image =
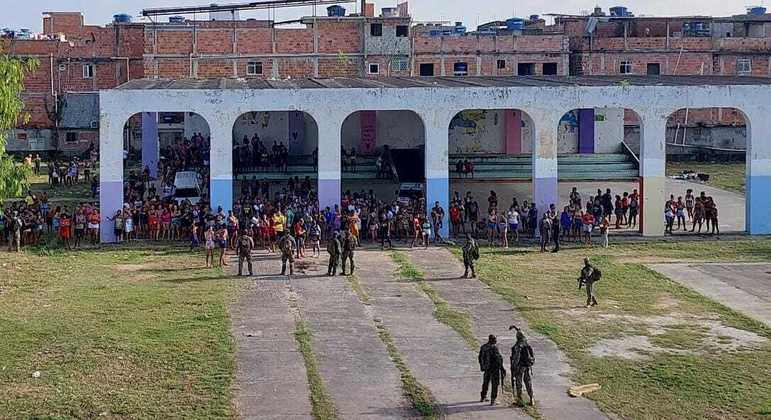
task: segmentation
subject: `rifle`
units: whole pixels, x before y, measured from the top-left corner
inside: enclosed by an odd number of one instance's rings
[[[580,291],[582,287],[585,283],[585,279],[582,277],[580,277],[577,279],[578,283],[578,288]]]

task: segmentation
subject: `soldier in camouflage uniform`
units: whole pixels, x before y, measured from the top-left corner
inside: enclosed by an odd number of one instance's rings
[[[239,234],[237,246],[238,256],[238,275],[241,276],[244,263],[246,260],[248,267],[249,276],[253,276],[253,269],[251,253],[254,248],[254,241],[247,233],[245,229],[242,229],[240,234]]]
[[[327,251],[329,255],[328,276],[335,276],[337,272],[337,269],[341,253],[342,247],[339,236],[339,232],[335,232],[332,238],[328,242],[327,247]]]
[[[534,405],[534,400],[532,384],[532,367],[536,361],[532,347],[528,343],[526,338],[520,329],[515,326],[511,326],[508,330],[516,329],[516,342],[511,350],[510,362],[511,364],[511,377],[512,389],[516,390],[517,404],[523,405],[522,395],[523,383],[529,397],[531,406]]]
[[[480,402],[486,401],[488,388],[489,386],[491,393],[491,405],[495,405],[498,394],[498,389],[505,378],[506,372],[503,366],[503,359],[497,347],[497,339],[494,335],[490,335],[487,343],[481,346],[478,357],[481,372],[484,372]]]
[[[463,258],[465,269],[464,273],[463,278],[468,278],[469,270],[471,270],[471,277],[474,278],[476,277],[475,270],[475,262],[479,257],[479,249],[477,244],[470,234],[466,234],[466,242],[463,247]]]
[[[281,251],[282,266],[282,270],[281,275],[286,275],[287,262],[289,262],[289,275],[294,275],[294,254],[296,247],[296,243],[294,238],[290,232],[285,232],[279,243],[279,248]]]
[[[586,286],[587,301],[586,306],[588,307],[597,305],[598,303],[593,294],[593,284],[601,279],[602,274],[599,269],[596,268],[591,265],[588,258],[584,258],[585,265],[581,271],[578,281],[579,289],[584,285]]]
[[[350,261],[350,269],[351,267],[350,275],[353,275],[355,269],[354,256],[354,251],[357,245],[356,239],[350,231],[346,231],[342,243],[342,274],[346,276],[346,269],[347,261]]]

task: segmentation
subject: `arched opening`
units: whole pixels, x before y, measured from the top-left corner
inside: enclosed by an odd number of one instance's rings
[[[343,121],[341,136],[341,213],[349,218],[355,214],[359,217],[363,238],[374,225],[381,213],[387,212],[388,208],[395,208],[393,204],[398,201],[400,205],[393,226],[394,239],[406,239],[402,221],[407,221],[416,215],[425,215],[426,178],[425,169],[425,126],[420,116],[412,111],[400,110],[377,111],[373,110],[363,110],[352,113]]]
[[[572,110],[563,115],[558,126],[558,155],[559,203],[555,209],[560,221],[563,238],[577,242],[586,241],[586,230],[590,225],[595,234],[604,231],[603,222],[609,223],[608,234],[627,233],[638,233],[641,227],[641,192],[639,184],[640,117],[634,110],[622,108],[587,108]]]
[[[199,114],[187,112],[142,112],[132,116],[125,122],[123,130],[123,208],[119,215],[107,215],[114,218],[116,240],[123,241],[138,239],[157,240],[189,240],[193,225],[192,216],[195,211],[209,211],[210,196],[209,189],[210,128],[207,121]]]
[[[458,236],[470,232],[479,238],[506,244],[509,240],[516,241],[520,232],[526,234],[531,231],[526,218],[532,201],[532,157],[535,133],[533,119],[526,113],[517,109],[477,109],[462,111],[455,115],[449,125],[450,202],[449,215],[451,235]],[[508,226],[516,222],[517,228],[507,228],[505,238],[502,233],[503,229],[492,230],[490,225]]]
[[[296,197],[310,202],[315,201],[318,160],[318,128],[314,118],[307,113],[299,111],[282,111],[262,112],[256,111],[243,114],[235,122],[233,128],[233,172],[235,176],[234,195],[234,210],[237,211],[255,200],[274,201],[278,194],[283,194],[284,198],[289,199]]]
[[[746,154],[748,143],[748,120],[742,111],[734,108],[687,108],[674,111],[667,120],[666,143],[667,203],[673,203],[674,220],[671,233],[676,235],[690,233],[744,232],[746,227],[745,214]],[[715,225],[711,219],[715,218],[719,222]]]

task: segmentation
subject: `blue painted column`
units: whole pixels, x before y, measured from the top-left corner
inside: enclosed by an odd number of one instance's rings
[[[746,232],[752,235],[766,235],[771,234],[771,138],[771,124],[766,110],[753,110],[747,114],[747,166],[745,207],[746,219]]]
[[[117,116],[103,110],[100,120],[99,141],[99,167],[100,189],[99,193],[101,222],[100,237],[100,243],[113,243],[117,241],[114,231],[114,221],[109,219],[114,217],[117,211],[123,209],[123,131],[125,118]]]
[[[445,213],[440,234],[446,239],[449,235],[450,230],[449,221],[449,205],[450,195],[449,172],[449,124],[455,112],[449,112],[445,110],[419,112],[425,127],[425,165],[426,187],[426,215],[431,221],[431,210],[437,202],[443,208]]]
[[[221,207],[225,213],[232,209],[233,203],[233,127],[236,117],[230,118],[224,115],[216,115],[211,118],[207,116],[211,132],[210,175],[210,194],[212,210],[216,212]]]
[[[342,125],[346,116],[332,113],[320,116],[314,115],[318,129],[318,192],[319,206],[322,211],[327,207],[333,210],[335,205],[341,205],[342,182],[341,147]]]
[[[142,112],[142,169],[148,167],[152,178],[157,177],[159,154],[158,113],[154,112]]]
[[[592,107],[588,109],[578,109],[578,122],[579,126],[578,139],[578,154],[595,154],[595,111]]]
[[[535,111],[529,112],[533,120],[536,135],[533,147],[533,200],[536,205],[539,220],[544,213],[549,210],[552,203],[559,208],[558,177],[557,131],[561,116],[549,111]]]

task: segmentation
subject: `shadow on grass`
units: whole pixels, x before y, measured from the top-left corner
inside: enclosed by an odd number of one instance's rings
[[[190,283],[201,282],[214,281],[231,279],[237,279],[239,276],[231,275],[222,275],[218,276],[191,277],[163,279],[162,282],[178,284]]]

